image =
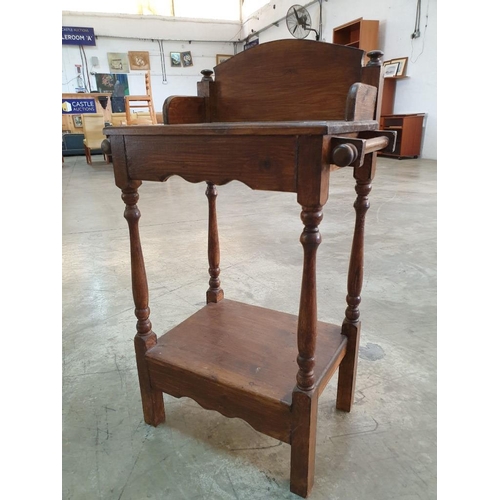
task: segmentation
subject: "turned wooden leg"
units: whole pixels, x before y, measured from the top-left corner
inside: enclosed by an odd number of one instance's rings
[[[301,235],[300,240],[304,250],[304,257],[298,323],[297,339],[298,343],[298,354],[297,361],[299,369],[297,375],[297,388],[304,391],[310,390],[314,387],[315,379],[314,370],[317,327],[317,304],[316,281],[316,257],[317,249],[321,241],[321,235],[319,231],[319,225],[323,216],[321,207],[303,207],[301,218],[304,224],[304,229]]]
[[[148,288],[144,262],[139,234],[139,229],[138,225],[140,214],[137,204],[139,196],[137,192],[137,185],[122,190],[122,198],[126,205],[124,216],[128,222],[130,235],[131,261],[132,287],[135,306],[135,314],[137,318],[137,333],[134,340],[139,381],[145,422],[150,425],[156,426],[165,420],[165,413],[163,397],[163,393],[151,386],[148,368],[145,359],[145,352],[157,343],[157,336],[152,330],[152,326],[149,319],[148,294]]]
[[[91,164],[92,162],[89,148],[85,145],[84,146],[85,153],[87,164]]]
[[[318,391],[313,391],[305,392],[295,389],[293,394],[292,407],[291,457],[290,486],[290,490],[294,493],[302,497],[306,498],[311,491],[314,483],[315,465],[316,443],[317,412],[318,404]]]
[[[339,367],[339,372],[336,407],[337,409],[348,412],[351,410],[354,398],[361,325],[359,318],[360,314],[359,308],[363,278],[364,244],[364,234],[365,216],[369,207],[368,196],[371,190],[371,178],[363,180],[357,180],[356,187],[357,196],[354,206],[356,213],[356,218],[348,276],[348,291],[346,299],[347,305],[344,321],[342,327],[342,334],[348,337],[347,352]]]
[[[316,268],[316,255],[321,239],[318,227],[322,219],[321,205],[314,207],[304,207],[301,216],[304,226],[300,240],[304,249],[304,260],[297,335],[298,345],[298,352],[297,361],[299,369],[297,375],[297,385],[293,393],[292,408],[291,455],[290,487],[291,491],[303,497],[307,496],[311,490],[314,482],[314,475],[318,392],[314,390],[315,382],[315,376],[314,372],[317,325]]]
[[[220,271],[220,254],[218,234],[217,216],[216,211],[216,203],[217,191],[215,185],[212,183],[207,182],[206,196],[207,196],[209,205],[208,244],[208,250],[209,272],[210,277],[209,284],[209,288],[206,293],[206,299],[207,303],[213,302],[217,303],[223,299],[224,295],[223,291],[220,287],[220,281],[219,277]]]

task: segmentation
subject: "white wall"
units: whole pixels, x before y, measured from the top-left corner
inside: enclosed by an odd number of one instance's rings
[[[151,84],[155,110],[161,111],[165,99],[172,95],[197,95],[197,83],[201,78],[201,69],[212,69],[216,64],[216,54],[234,54],[234,47],[232,43],[205,42],[163,42],[163,49],[165,56],[165,67],[166,77],[162,75],[159,41],[112,38],[98,38],[96,47],[85,47],[85,54],[91,71],[97,73],[114,73],[109,68],[107,56],[108,52],[126,53],[130,51],[148,51],[150,56],[151,78]],[[76,80],[72,80],[76,75],[75,64],[81,64],[80,52],[78,46],[65,46],[63,50],[62,85],[62,92],[75,92]],[[127,75],[129,86],[129,94],[134,95],[145,95],[145,84],[144,71],[131,70]],[[170,51],[178,52],[191,51],[194,66],[188,67],[171,67],[169,59]],[[93,56],[98,56],[99,66],[90,68],[90,61]],[[96,90],[94,77],[90,74],[91,90]]]
[[[142,19],[137,16],[86,15],[64,13],[62,20],[62,26],[70,26],[93,27],[97,39],[96,46],[85,46],[84,51],[90,71],[97,73],[114,73],[109,69],[107,52],[127,53],[129,51],[148,51],[150,56],[151,74],[151,84],[155,110],[161,111],[165,99],[172,95],[197,95],[197,83],[201,78],[201,69],[212,69],[216,64],[216,54],[234,54],[236,49],[234,42],[226,41],[238,34],[241,30],[240,23],[228,22],[203,22],[174,20],[165,18],[160,19]],[[76,64],[82,64],[79,46],[62,45],[62,93],[75,92],[76,80]],[[131,70],[127,75],[130,94],[141,95],[145,93],[144,71]],[[169,57],[171,51],[176,52],[191,51],[194,64],[190,67],[171,67]],[[163,51],[165,55],[165,65],[166,79],[162,73],[159,40],[163,40]],[[99,66],[91,68],[91,59],[95,55],[99,61]],[[96,90],[95,78],[90,74],[91,90]]]
[[[151,85],[155,110],[160,112],[166,98],[172,95],[196,95],[196,83],[200,81],[202,69],[211,69],[216,65],[216,54],[235,54],[235,43],[228,41],[239,33],[241,28],[239,23],[229,22],[207,22],[183,21],[164,18],[142,18],[138,16],[119,16],[63,13],[62,26],[80,26],[93,28],[97,39],[96,46],[84,46],[85,55],[90,71],[97,73],[114,73],[109,69],[107,52],[149,51],[151,70]],[[62,45],[62,92],[75,92],[76,80],[76,71],[75,64],[82,64],[79,46]],[[144,72],[132,70],[127,74],[130,94],[143,95],[145,91],[144,82]],[[170,51],[175,52],[190,51],[193,58],[193,66],[180,68],[170,66]],[[159,40],[162,40],[166,77],[162,72]],[[90,61],[95,55],[99,61],[99,66],[91,67]],[[95,78],[90,74],[91,90],[96,90]]]
[[[196,95],[196,83],[200,78],[200,70],[214,68],[217,53],[230,54],[235,51],[241,51],[245,40],[252,36],[252,30],[258,34],[260,43],[283,38],[291,38],[284,21],[279,21],[277,27],[273,23],[286,16],[287,9],[295,2],[291,0],[275,0],[255,13],[241,27],[238,23],[228,22],[140,18],[136,16],[79,15],[63,13],[63,25],[93,27],[98,38],[96,47],[85,47],[88,61],[92,55],[98,56],[101,66],[94,71],[108,73],[107,52],[126,52],[130,50],[146,50],[150,52],[152,81],[155,108],[160,111],[166,97],[177,94]],[[379,49],[384,52],[384,59],[408,57],[407,79],[398,81],[394,113],[425,113],[422,158],[437,159],[437,0],[423,0],[420,25],[421,37],[412,41],[410,36],[414,29],[416,10],[416,0],[384,0],[357,2],[350,0],[323,0],[323,21],[322,40],[332,42],[333,28],[360,17],[379,20]],[[172,68],[166,60],[167,82],[162,82],[159,46],[157,39],[163,39],[164,52],[191,50],[195,66],[188,68]],[[78,47],[63,46],[63,92],[74,91],[68,81],[76,75],[74,64],[81,64]],[[132,71],[128,75],[130,93],[144,93],[143,73]],[[319,2],[297,2],[306,7],[311,15],[314,28],[319,29]],[[312,32],[309,38],[315,39]],[[108,38],[112,36],[125,38]]]

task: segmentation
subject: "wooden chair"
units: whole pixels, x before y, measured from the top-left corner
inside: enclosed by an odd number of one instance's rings
[[[92,164],[92,151],[101,150],[102,141],[107,137],[102,133],[105,126],[104,115],[96,113],[94,114],[82,114],[83,130],[84,137],[83,142],[87,164]],[[109,162],[107,155],[103,153],[105,161]]]
[[[112,126],[116,126],[125,125],[127,124],[127,120],[126,113],[124,112],[116,112],[111,114],[111,122]]]
[[[147,71],[145,75],[145,81],[146,95],[133,95],[125,96],[125,108],[127,124],[129,125],[138,124],[149,124],[146,120],[137,124],[137,117],[132,110],[139,109],[147,109],[147,114],[151,120],[151,124],[157,124],[156,115],[154,108],[151,85],[151,78],[150,71]]]
[[[165,421],[163,393],[195,399],[203,408],[216,410],[226,416],[242,418],[257,430],[291,445],[290,490],[305,498],[313,488],[318,399],[337,368],[339,373],[336,408],[345,412],[352,410],[360,332],[359,308],[363,276],[364,224],[376,161],[376,151],[391,151],[394,146],[395,132],[378,131],[377,112],[381,81],[381,52],[371,52],[369,65],[362,67],[363,50],[321,42],[288,39],[266,43],[239,54],[215,67],[215,81],[207,69],[198,85],[198,96],[167,98],[163,108],[164,126],[109,127],[105,150],[113,153],[115,180],[126,206],[124,215],[129,224],[132,267],[132,285],[137,321],[135,348],[145,423],[155,426]],[[304,226],[300,239],[305,254],[298,316],[225,299],[220,280],[220,256],[216,212],[217,185],[239,180],[253,189],[294,192],[302,209],[300,216]],[[206,294],[207,305],[158,339],[149,320],[148,288],[139,235],[138,187],[145,181],[164,181],[176,174],[190,182],[207,182],[209,287]],[[319,225],[323,217],[322,208],[328,199],[330,171],[352,167],[357,195],[354,205],[356,216],[347,285],[347,310],[342,324],[334,325],[317,320],[316,278],[316,253],[321,240]]]

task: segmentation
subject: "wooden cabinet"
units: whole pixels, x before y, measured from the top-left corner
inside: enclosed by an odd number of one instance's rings
[[[381,116],[380,123],[381,129],[396,131],[397,135],[396,144],[394,153],[389,154],[385,153],[380,153],[381,156],[397,157],[398,159],[407,158],[417,158],[420,156],[423,124],[425,114],[402,114]]]
[[[337,27],[333,31],[333,43],[343,45],[359,48],[365,51],[365,57],[364,64],[368,61],[366,54],[369,51],[378,49],[378,42],[379,20],[364,20],[363,17]]]

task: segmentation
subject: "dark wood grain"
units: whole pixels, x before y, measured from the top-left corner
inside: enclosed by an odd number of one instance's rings
[[[296,389],[293,394],[292,417],[291,454],[290,490],[300,496],[306,498],[311,491],[314,483],[316,439],[318,401],[318,392],[304,392]]]
[[[133,187],[122,190],[122,198],[126,205],[124,216],[129,225],[130,241],[132,288],[135,307],[135,314],[137,318],[137,333],[134,340],[136,352],[136,358],[144,417],[145,422],[151,425],[156,426],[165,420],[165,413],[162,392],[152,387],[144,356],[147,351],[156,344],[157,337],[153,331],[149,316],[150,312],[148,304],[148,286],[138,227],[140,212],[137,206],[138,196],[137,189]]]
[[[256,136],[263,135],[267,136],[274,135],[282,136],[305,135],[320,135],[345,134],[377,129],[379,125],[376,120],[347,121],[343,120],[313,121],[295,121],[241,122],[237,123],[227,122],[183,124],[176,124],[165,127],[161,125],[152,125],[147,127],[134,125],[121,127],[117,126],[105,128],[107,137],[124,136],[130,137],[135,136],[147,137],[154,136],[194,136],[198,137],[211,136],[246,135]]]
[[[217,190],[213,183],[207,183],[206,195],[208,199],[209,208],[208,227],[208,251],[209,273],[210,277],[209,284],[209,288],[206,293],[206,298],[207,302],[218,302],[223,299],[224,296],[223,291],[220,286],[220,281],[219,277],[220,271],[220,251],[219,244],[216,205]]]
[[[295,164],[297,152],[297,140],[295,136],[271,137],[261,136],[253,137],[248,135],[223,137],[206,136],[202,142],[194,136],[162,137],[152,136],[144,137],[139,141],[126,137],[128,176],[132,179],[163,181],[173,175],[178,175],[191,182],[202,182],[207,181],[217,185],[225,184],[233,180],[239,180],[254,189],[259,189],[296,192]],[[144,162],[146,156],[148,161]]]
[[[118,188],[123,189],[133,186],[137,189],[141,184],[141,180],[133,181],[129,179],[127,168],[127,161],[125,147],[124,135],[117,135],[109,138],[111,152],[115,183]]]
[[[149,362],[148,368],[154,387],[174,397],[188,397],[192,399],[205,409],[217,411],[226,417],[243,419],[256,430],[262,433],[286,443],[290,443],[291,416],[290,407],[286,404],[275,399],[266,398],[256,393],[245,393],[239,388],[228,385],[216,378],[211,379],[194,372],[185,369],[191,366],[183,367],[155,362]],[[150,351],[148,354],[155,354]]]
[[[165,100],[163,107],[163,124],[181,124],[200,123],[206,121],[205,110],[205,98],[193,96],[171,96]]]
[[[382,106],[382,99],[384,83],[384,78],[381,69],[383,52],[377,50],[373,50],[368,53],[369,61],[367,65],[362,68],[362,73],[361,82],[373,86],[378,89],[376,104],[372,118],[378,121],[380,119]]]
[[[211,122],[215,114],[214,110],[215,102],[215,83],[213,80],[213,71],[206,69],[201,71],[203,76],[200,82],[197,83],[197,95],[204,98],[205,102],[204,113],[206,122]]]
[[[339,374],[336,405],[337,409],[347,412],[351,411],[354,399],[361,325],[359,307],[361,300],[361,294],[363,282],[364,264],[364,235],[366,214],[370,206],[368,196],[371,190],[371,183],[375,170],[375,164],[373,156],[369,156],[363,166],[353,171],[356,181],[356,191],[357,195],[354,205],[356,216],[350,259],[348,275],[345,318],[342,327],[342,332],[348,339],[346,356],[339,367]]]
[[[373,117],[377,96],[377,88],[371,85],[360,83],[355,83],[350,88],[347,99],[345,120],[349,121],[370,120],[374,118]]]
[[[181,370],[197,374],[208,380],[217,380],[223,385],[258,395],[290,406],[295,385],[298,317],[295,315],[225,299],[218,303],[210,303],[170,331],[159,337],[157,346],[148,352],[147,357],[151,363],[176,366]],[[317,345],[319,346],[316,358],[316,371],[318,379],[329,375],[328,367],[333,360],[342,359],[346,340],[341,334],[341,327],[318,321],[317,332]]]
[[[298,140],[297,163],[296,167],[297,185],[297,201],[302,206],[323,206],[328,199],[329,193],[330,166],[331,146],[327,136],[299,136]]]
[[[320,205],[316,207],[303,207],[301,217],[304,227],[300,240],[304,250],[304,259],[297,334],[298,350],[297,362],[299,366],[299,370],[297,374],[297,388],[304,391],[312,389],[316,381],[314,373],[316,345],[317,310],[316,271],[316,257],[317,249],[321,241],[321,235],[318,228],[323,216]]]
[[[290,39],[265,43],[235,56],[215,67],[216,111],[212,121],[233,121],[340,120],[344,120],[346,96],[352,83],[361,81],[361,62],[363,52],[353,48],[309,40],[299,40]],[[340,73],[338,67],[344,68]]]
[[[160,337],[156,346],[149,350],[146,355],[153,386],[176,397],[187,396],[198,402],[204,407],[216,410],[227,416],[243,418],[261,432],[289,443],[291,429],[290,410],[295,382],[297,348],[296,341],[298,318],[294,315],[224,299],[218,303],[210,303],[176,327]],[[341,362],[345,353],[346,341],[339,326],[318,322],[316,367],[317,379],[323,387],[332,375],[334,366]]]

